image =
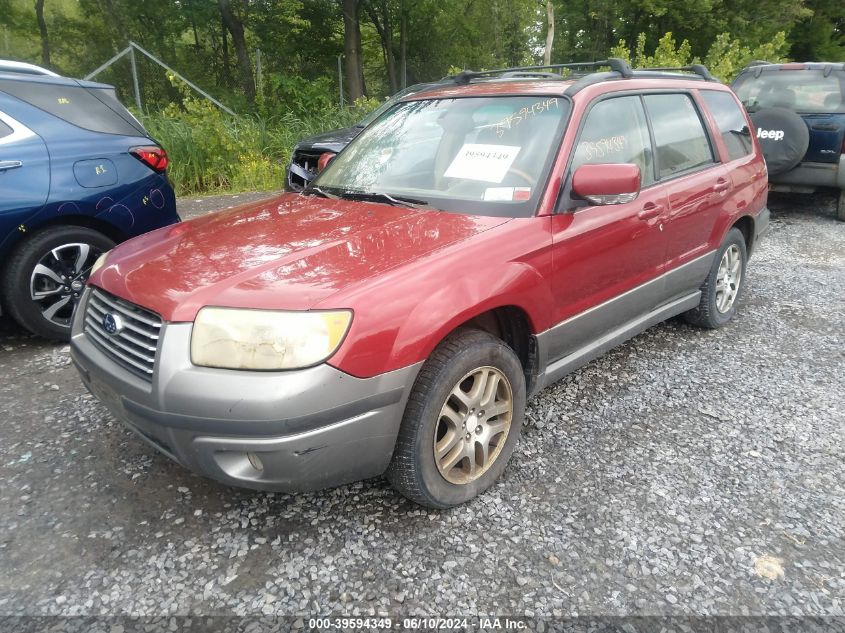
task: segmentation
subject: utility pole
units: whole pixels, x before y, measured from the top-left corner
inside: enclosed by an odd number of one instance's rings
[[[344,106],[343,80],[342,55],[338,55],[337,59],[338,69],[339,85],[340,107],[343,108]]]
[[[257,85],[257,93],[259,96],[263,96],[263,82],[262,59],[262,54],[260,49],[256,49],[256,63]]]
[[[130,45],[129,50],[129,54],[134,93],[137,108],[140,113],[143,114],[143,109],[140,91],[138,74],[134,47]]]

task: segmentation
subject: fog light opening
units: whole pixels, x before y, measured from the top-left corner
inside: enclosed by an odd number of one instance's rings
[[[264,468],[263,464],[261,460],[256,453],[248,452],[246,455],[249,462],[252,467],[257,471],[262,472]]]

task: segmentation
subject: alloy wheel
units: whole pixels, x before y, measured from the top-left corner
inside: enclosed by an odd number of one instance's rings
[[[721,259],[716,279],[716,290],[715,297],[717,310],[723,314],[727,313],[733,306],[739,291],[742,275],[742,256],[738,245],[732,244],[724,253]]]
[[[513,393],[511,385],[504,373],[493,367],[485,366],[473,370],[460,379],[451,391],[441,409],[435,430],[434,447],[435,462],[440,473],[450,483],[461,485],[476,480],[488,470],[498,457],[506,441],[513,417]]]
[[[54,248],[44,255],[34,268],[30,278],[30,297],[38,305],[42,315],[46,320],[63,327],[69,327],[74,309],[80,298],[92,266],[103,252],[88,243],[69,243]]]

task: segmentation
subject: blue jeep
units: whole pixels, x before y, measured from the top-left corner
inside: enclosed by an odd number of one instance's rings
[[[129,111],[119,103],[111,86],[61,77],[0,71],[0,305],[22,326],[39,335],[58,340],[69,339],[71,316],[95,259],[121,241],[154,229],[178,222],[174,192],[166,177],[167,155]]]
[[[838,192],[837,216],[845,222],[845,63],[796,63],[774,64],[755,62],[741,72],[733,82],[732,87],[748,110],[755,125],[755,132],[767,162],[771,190],[811,193],[821,188],[831,188]]]

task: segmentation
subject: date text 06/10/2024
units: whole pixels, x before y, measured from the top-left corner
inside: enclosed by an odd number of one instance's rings
[[[388,630],[392,629],[403,630],[430,631],[453,631],[466,630],[470,624],[485,630],[507,630],[516,631],[525,630],[527,625],[524,620],[512,618],[486,617],[473,618],[474,622],[469,618],[412,617],[399,620],[386,617],[359,618],[354,617],[326,617],[322,618],[309,618],[307,628],[321,630],[330,629],[351,630],[357,629],[364,630]]]

